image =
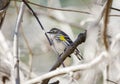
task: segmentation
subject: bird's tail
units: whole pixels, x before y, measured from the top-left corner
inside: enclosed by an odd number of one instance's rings
[[[79,50],[76,48],[74,52],[76,56],[79,60],[83,60],[84,59],[82,55],[81,55]]]

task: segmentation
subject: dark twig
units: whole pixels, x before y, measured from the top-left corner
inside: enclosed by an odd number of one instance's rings
[[[119,84],[111,80],[107,79],[107,81],[115,84]]]
[[[78,45],[84,42],[85,42],[86,36],[87,31],[84,32],[86,33],[81,33],[79,34],[77,39],[74,41],[72,45],[68,46],[65,51],[61,56],[58,62],[58,59],[56,62],[50,70],[50,71],[54,70],[60,66],[68,56],[72,54]],[[43,80],[42,84],[48,84],[48,83],[50,79],[47,79]]]
[[[34,16],[39,24],[41,28],[44,32],[46,37],[50,44],[51,46],[52,44],[46,32],[45,31],[45,30],[42,24],[36,14],[27,2],[26,0],[22,0],[26,6],[27,6]]]
[[[112,7],[110,8],[117,11],[120,11],[120,9]]]

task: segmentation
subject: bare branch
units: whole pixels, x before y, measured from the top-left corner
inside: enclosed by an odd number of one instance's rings
[[[103,35],[103,39],[106,50],[108,50],[109,46],[108,47],[108,43],[107,40],[108,42],[107,35],[107,27],[109,19],[110,8],[112,4],[112,0],[108,0],[107,3],[105,12],[104,25]]]
[[[104,14],[104,23],[103,27],[104,25],[103,32],[103,40],[106,51],[107,50],[109,49],[109,45],[107,36],[108,24],[109,20],[110,8],[112,5],[112,1],[114,0],[107,0],[106,8]],[[103,80],[106,81],[107,78],[108,80],[109,78],[109,72],[110,68],[109,70],[110,66],[108,65],[107,64],[105,71],[106,73],[106,79],[105,79]],[[105,84],[106,84],[107,83],[105,83]]]
[[[15,30],[14,37],[13,46],[14,48],[13,53],[15,58],[16,56],[16,74],[17,72],[16,80],[16,84],[20,84],[20,80],[19,69],[19,59],[18,50],[19,52],[18,47],[19,49],[18,44],[18,39],[19,29],[21,25],[23,15],[25,7],[24,3],[21,3],[21,5],[18,17],[16,23]]]
[[[73,12],[86,14],[92,14],[89,12],[77,10],[67,9],[59,8],[49,7],[38,4],[34,3],[30,1],[27,1],[27,3],[40,7],[49,9],[62,11]],[[18,0],[17,0],[15,1],[22,2]],[[13,1],[14,1],[15,0],[13,0]]]
[[[29,52],[29,69],[30,69],[28,78],[32,77],[31,76],[32,68],[32,63],[33,59],[32,61],[33,57],[33,53],[28,41],[24,33],[22,25],[21,26],[20,30],[21,28],[21,32],[25,42]],[[18,13],[18,7],[16,1],[14,1],[14,2],[16,9],[17,15]]]
[[[107,80],[107,81],[112,83],[115,84],[119,84],[115,82],[108,79]]]
[[[46,32],[44,27],[39,19],[34,11],[31,7],[27,2],[26,0],[22,0],[24,3],[29,9],[32,13],[35,18],[39,24],[42,30],[43,30],[46,37],[50,45],[52,45],[52,44]]]
[[[100,63],[106,59],[107,59],[108,55],[107,52],[102,52],[99,56],[95,56],[98,58],[96,58],[90,62],[88,63],[77,65],[64,68],[55,70],[45,74],[38,77],[25,82],[24,84],[29,84],[34,83],[41,82],[45,79],[48,79],[56,76],[61,75],[68,73],[77,71],[82,70],[84,70],[95,67],[96,66]]]
[[[112,7],[110,8],[117,11],[120,11],[120,9],[119,9]]]

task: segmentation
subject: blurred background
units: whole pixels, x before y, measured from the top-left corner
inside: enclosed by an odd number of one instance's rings
[[[30,5],[36,13],[45,29],[46,32],[55,27],[60,29],[67,33],[71,38],[74,41],[77,37],[77,35],[87,29],[87,27],[91,21],[94,21],[99,15],[101,11],[100,11],[103,5],[103,3],[107,0],[28,0],[31,2],[39,5],[39,6],[31,4]],[[24,14],[22,23],[21,27],[19,31],[19,49],[20,61],[21,61],[30,67],[31,66],[32,67],[32,71],[36,73],[37,74],[42,74],[48,72],[49,70],[54,64],[58,58],[58,57],[49,44],[49,43],[45,35],[35,18],[27,7],[26,8]],[[2,31],[6,38],[10,48],[12,49],[13,43],[12,44],[13,40],[14,31],[18,13],[18,11],[20,7],[21,2],[19,1],[14,1],[12,0],[8,9],[6,13],[6,16],[2,27]],[[110,30],[110,34],[114,35],[117,31],[119,34],[119,30],[120,26],[119,24],[120,20],[120,17],[111,17],[111,23],[112,25]],[[77,61],[78,62],[73,56],[72,58],[67,60],[66,65],[70,66],[71,65]],[[113,7],[120,8],[120,0],[114,0],[113,5]],[[84,49],[84,43],[77,47],[81,50],[81,53],[83,53],[85,49],[87,49],[90,47],[88,47]],[[112,10],[111,16],[112,15],[120,15],[120,12],[118,11]],[[114,30],[113,27],[116,23],[117,24],[115,28],[116,28],[116,31],[113,32],[112,30]],[[47,8],[47,7],[56,8],[60,9],[59,10]],[[87,51],[91,53],[90,49]],[[91,40],[95,38],[93,36],[93,38]],[[89,43],[89,45],[93,42]],[[88,55],[90,53],[86,54]],[[65,10],[67,11],[62,11]]]

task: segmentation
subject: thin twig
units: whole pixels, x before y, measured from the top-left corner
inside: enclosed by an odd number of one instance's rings
[[[32,61],[33,57],[33,53],[28,41],[23,31],[23,28],[21,24],[21,29],[20,27],[22,35],[25,42],[28,50],[29,52],[29,69],[30,69],[28,78],[32,77],[31,76],[32,68],[32,63],[33,59]],[[17,4],[15,0],[15,4],[17,15],[18,13],[18,9],[19,11]]]
[[[25,7],[24,3],[21,3],[20,11],[19,12],[16,23],[14,37],[13,45],[14,49],[13,47],[14,51],[13,49],[14,54],[13,52],[14,57],[16,57],[16,74],[17,72],[16,76],[17,74],[16,79],[16,84],[20,84],[20,78],[19,65],[19,54],[18,53],[19,49],[18,45],[19,39],[18,40],[19,29],[21,25],[23,15]]]
[[[103,40],[105,48],[107,51],[109,48],[108,40],[107,36],[107,32],[108,24],[109,20],[110,8],[112,5],[112,1],[114,0],[107,0],[107,3],[106,8],[104,14],[104,22],[103,35]],[[110,68],[109,70],[110,66],[109,64],[107,65],[105,71],[106,69],[106,78],[109,79],[109,74],[110,70],[109,72]],[[104,80],[106,80],[105,78]]]
[[[79,23],[70,22],[69,20],[62,20],[56,17],[49,13],[47,13],[44,11],[38,11],[40,12],[36,11],[35,11],[37,15],[41,15],[41,14],[50,18],[54,20],[59,22],[68,24],[73,27],[76,28],[84,29],[85,28],[81,28],[83,27],[79,25]]]
[[[109,46],[108,45],[110,44],[108,44],[107,31],[108,26],[107,28],[108,25],[109,17],[110,12],[110,8],[112,4],[112,0],[108,0],[106,7],[105,13],[104,24],[103,36],[104,46],[105,44],[105,49],[108,50]]]
[[[119,84],[111,80],[107,79],[108,82],[110,82],[114,84]]]
[[[49,9],[62,11],[75,12],[87,14],[92,14],[89,12],[77,10],[67,9],[57,8],[49,7],[41,5],[28,1],[28,3],[35,5],[40,7]]]
[[[46,32],[45,29],[42,24],[38,17],[34,11],[31,7],[27,2],[26,0],[22,0],[24,3],[29,9],[32,13],[39,24],[45,35],[50,45],[52,45],[51,41]]]
[[[111,6],[110,9],[112,9],[112,10],[120,11],[120,9]],[[99,4],[99,3],[97,5],[102,6],[103,5],[103,3],[102,4]],[[103,0],[100,0],[100,1],[103,1]],[[104,3],[106,0],[104,0]],[[98,0],[99,1],[99,0]],[[101,3],[101,2],[100,2]]]
[[[29,53],[29,69],[30,69],[28,78],[31,78],[32,67],[33,59],[33,53],[28,41],[23,31],[23,28],[21,28],[21,32],[23,37],[28,49]]]
[[[103,17],[106,6],[107,2],[105,2],[101,10],[101,12],[97,19],[96,20],[96,25],[97,23],[98,25]]]
[[[116,17],[120,17],[120,15],[110,15],[108,16]]]
[[[0,16],[0,29],[1,29],[4,19],[5,19],[6,11],[5,11],[1,13]]]
[[[67,9],[59,8],[49,7],[38,4],[34,3],[30,1],[27,1],[27,3],[40,7],[49,9],[62,11],[73,12],[86,14],[92,14],[89,12],[77,10]],[[22,2],[18,0],[17,0],[15,1]],[[13,1],[14,1],[15,0],[13,0]]]
[[[117,11],[120,11],[120,9],[112,7],[110,8]]]

